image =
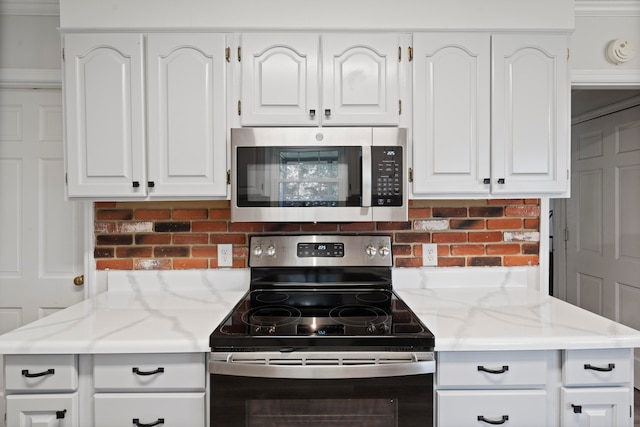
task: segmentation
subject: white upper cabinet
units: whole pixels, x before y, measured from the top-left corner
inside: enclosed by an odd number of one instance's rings
[[[272,33],[264,34],[250,33],[242,35],[241,48],[241,86],[240,121],[243,126],[300,126],[385,125],[398,125],[400,112],[399,85],[399,36],[395,34],[314,34]]]
[[[569,169],[569,82],[566,35],[510,34],[499,35],[419,33],[414,35],[414,104],[413,167],[414,171],[413,194],[417,197],[518,197],[522,196],[555,197],[568,195]]]
[[[537,35],[492,35],[492,54],[493,70],[492,93],[492,194],[558,194],[568,191],[569,177],[570,124],[569,111],[570,82],[568,66],[568,36]]]
[[[241,103],[238,107],[242,125],[317,125],[319,118],[319,80],[318,59],[320,46],[318,34],[296,34],[284,33],[254,34],[242,34],[241,45],[241,55],[237,55],[241,63]]]
[[[143,37],[139,34],[67,34],[64,38],[64,66],[66,143],[68,195],[72,197],[139,197],[146,195],[145,166],[145,130],[143,66]]]
[[[225,36],[220,34],[150,34],[147,41],[148,123],[148,183],[150,196],[163,196],[200,197],[226,195],[226,172],[225,75]]]
[[[64,35],[65,55],[65,92],[68,196],[73,197],[100,198],[208,198],[226,195],[226,87],[225,34],[189,34],[173,33],[144,35],[140,34],[110,34],[68,34]]]
[[[443,195],[461,193],[486,196],[491,188],[484,180],[490,178],[490,34],[420,33],[413,36],[414,64],[414,79],[413,162],[414,174],[413,193],[418,194],[428,194]]]
[[[324,125],[362,125],[366,124],[389,125],[398,125],[400,112],[399,81],[399,40],[397,34],[331,34],[322,36],[322,59],[323,75],[321,116]]]

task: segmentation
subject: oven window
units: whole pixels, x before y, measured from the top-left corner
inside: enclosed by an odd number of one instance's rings
[[[321,400],[311,399],[274,400],[264,399],[247,401],[247,427],[284,427],[289,426],[322,427],[333,426],[366,427],[397,427],[397,402],[392,399],[327,399]]]
[[[364,427],[429,427],[433,425],[433,374],[379,378],[339,379],[294,379],[246,377],[212,374],[211,379],[210,411],[211,427],[236,427],[240,426],[259,427],[331,427],[335,426]]]
[[[361,147],[237,147],[237,204],[241,207],[310,207],[327,206],[331,207],[350,206],[359,206],[361,201]]]

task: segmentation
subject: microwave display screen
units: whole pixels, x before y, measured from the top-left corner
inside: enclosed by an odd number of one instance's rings
[[[241,207],[327,207],[360,206],[362,195],[362,148],[357,146],[335,147],[287,147],[237,147],[237,205]]]

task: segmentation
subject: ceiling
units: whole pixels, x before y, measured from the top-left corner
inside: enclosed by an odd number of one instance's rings
[[[640,96],[640,89],[579,89],[572,90],[571,99],[571,108],[572,118],[585,113],[605,106],[610,105],[629,98]]]

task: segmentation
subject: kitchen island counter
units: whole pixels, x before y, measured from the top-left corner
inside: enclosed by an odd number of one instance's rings
[[[223,273],[189,272],[189,286],[169,275],[110,272],[109,290],[66,309],[12,331],[0,337],[0,354],[75,354],[208,352],[210,334],[246,292],[248,280],[247,270],[236,269]],[[640,347],[640,332],[523,286],[429,287],[415,283],[394,285],[397,292],[435,335],[436,351],[532,350]]]

